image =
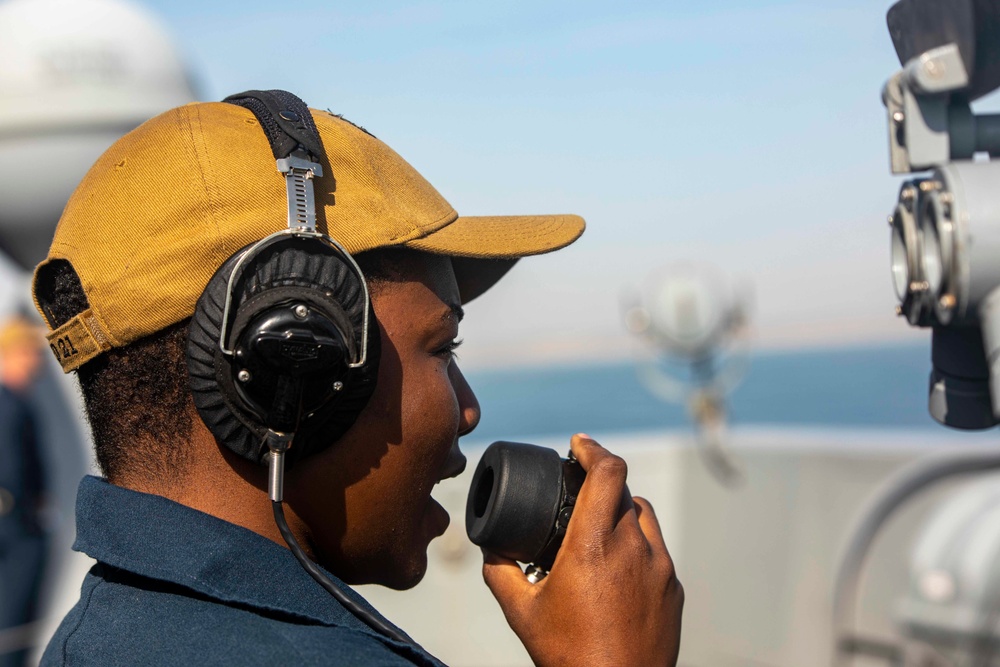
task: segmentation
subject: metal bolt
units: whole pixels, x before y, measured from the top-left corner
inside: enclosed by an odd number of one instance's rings
[[[941,308],[946,309],[952,309],[956,304],[956,297],[952,294],[943,294],[939,300],[939,304]]]
[[[305,319],[308,315],[308,308],[304,305],[300,304],[295,306],[294,310],[294,314],[296,318],[301,319]]]
[[[942,192],[939,196],[939,200],[944,204],[949,204],[953,203],[954,199],[952,192]]]
[[[897,316],[901,316],[905,313],[903,313],[903,309],[901,305],[896,305],[895,308],[895,313]]]
[[[937,79],[942,77],[945,74],[946,68],[943,63],[933,59],[929,59],[925,61],[924,66],[925,71],[929,77]]]
[[[913,293],[920,293],[929,290],[929,283],[926,281],[914,281],[909,284],[909,290]]]
[[[245,369],[239,371],[237,377],[240,382],[245,383],[250,381],[252,377],[250,372]]]
[[[934,191],[939,190],[943,187],[941,181],[931,180],[927,180],[920,183],[919,187],[922,192],[930,192]]]
[[[344,387],[344,383],[341,381],[335,381],[332,386],[333,390],[336,392],[342,391]]]
[[[891,228],[894,224],[895,216],[893,215],[889,215],[887,219],[888,224]]]
[[[916,197],[917,191],[913,186],[908,186],[901,191],[900,196],[901,201],[908,201],[912,200]]]
[[[905,119],[905,114],[901,111],[895,111],[892,115],[892,120],[897,123],[902,123]]]

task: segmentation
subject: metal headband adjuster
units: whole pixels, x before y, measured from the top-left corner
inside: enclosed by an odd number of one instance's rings
[[[321,164],[292,156],[276,160],[278,171],[285,175],[288,207],[288,227],[265,237],[246,250],[234,266],[228,280],[219,341],[220,351],[230,357],[235,354],[234,350],[227,348],[226,343],[229,333],[229,319],[235,282],[245,264],[267,246],[289,237],[314,238],[327,244],[342,256],[360,279],[364,301],[360,351],[360,356],[349,364],[349,368],[359,368],[367,362],[370,301],[370,295],[365,277],[355,260],[339,242],[316,230],[316,209],[313,179],[323,175]]]
[[[302,229],[310,231],[316,231],[316,207],[313,183],[314,178],[323,176],[322,168],[320,164],[301,158],[290,156],[276,161],[278,171],[285,175],[286,183],[288,210],[288,229]]]

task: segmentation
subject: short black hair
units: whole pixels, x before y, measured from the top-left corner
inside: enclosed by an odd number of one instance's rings
[[[78,368],[78,378],[95,447],[96,459],[102,473],[112,482],[121,483],[133,478],[148,479],[184,470],[187,449],[179,445],[191,436],[192,427],[185,354],[189,320],[185,320],[123,347],[111,349]],[[48,263],[38,277],[36,292],[51,327],[58,327],[89,307],[79,278],[69,261],[58,260]]]
[[[77,372],[94,444],[96,460],[103,475],[111,482],[120,484],[181,474],[189,463],[188,449],[182,444],[191,438],[194,409],[189,388],[186,354],[190,318],[124,346],[109,350],[82,365]],[[35,294],[51,327],[57,328],[90,307],[79,277],[68,260],[53,260],[42,266],[36,279]],[[414,250],[387,248],[358,254],[355,259],[366,277],[371,293],[376,294],[388,284],[403,279],[402,267]]]

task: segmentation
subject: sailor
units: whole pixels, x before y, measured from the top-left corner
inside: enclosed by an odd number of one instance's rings
[[[284,91],[249,91],[221,102],[192,104],[166,112],[121,138],[93,166],[65,208],[47,258],[35,271],[32,293],[50,329],[49,344],[65,371],[78,373],[102,477],[86,477],[78,490],[76,547],[98,561],[83,583],[80,600],[64,620],[43,656],[44,665],[365,665],[441,664],[347,586],[372,582],[404,590],[418,584],[427,569],[427,544],[448,526],[448,515],[430,496],[433,485],[466,467],[457,441],[476,427],[481,409],[455,358],[463,305],[493,285],[519,258],[556,250],[580,237],[584,220],[572,215],[460,217],[432,186],[398,155],[365,130],[330,112],[312,110]],[[557,562],[542,582],[530,584],[516,562],[485,552],[483,574],[514,630],[537,664],[674,665],[677,656],[683,594],[650,504],[627,493],[625,463],[587,436],[577,434],[569,444],[588,475]]]
[[[46,468],[39,441],[36,415],[28,397],[41,367],[43,341],[39,329],[22,317],[17,316],[0,326],[0,629],[5,640],[0,644],[0,667],[20,667],[25,665],[36,629],[42,579],[47,561],[48,539],[46,528]]]

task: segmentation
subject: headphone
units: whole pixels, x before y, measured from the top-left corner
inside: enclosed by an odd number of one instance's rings
[[[289,92],[276,91],[246,91],[223,100],[251,110],[264,130],[288,188],[288,227],[238,251],[220,266],[198,300],[190,328],[187,358],[191,392],[202,419],[219,442],[244,459],[264,464],[269,456],[268,435],[295,438],[286,455],[289,464],[318,452],[337,440],[354,422],[375,389],[380,352],[378,329],[364,277],[356,262],[339,243],[317,230],[313,179],[324,175],[320,163],[324,153],[318,131],[305,103]]]
[[[337,241],[317,230],[313,179],[322,176],[323,143],[306,103],[284,90],[251,91],[230,96],[223,101],[252,110],[268,138],[279,172],[285,175],[288,205],[287,227],[237,251],[219,267],[200,296],[190,325],[187,360],[192,396],[202,419],[220,444],[246,460],[269,466],[269,493],[277,526],[293,554],[310,575],[351,612],[376,631],[393,640],[412,646],[410,639],[375,614],[359,606],[306,555],[288,527],[282,510],[286,458],[289,465],[329,447],[353,424],[375,390],[380,353],[379,331],[364,275],[355,260]]]

